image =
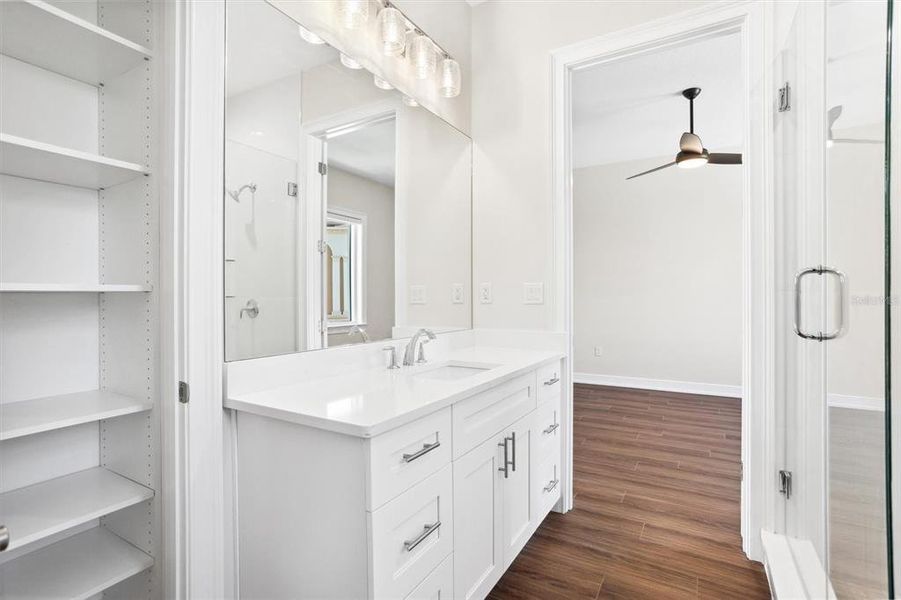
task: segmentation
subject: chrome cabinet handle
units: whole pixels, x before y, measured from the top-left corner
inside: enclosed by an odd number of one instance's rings
[[[559,478],[554,478],[556,479],[551,480],[548,485],[543,488],[544,492],[548,493],[554,490],[557,486],[559,482]]]
[[[408,463],[413,461],[419,458],[433,450],[440,447],[440,441],[437,441],[431,444],[424,444],[422,448],[416,452],[411,454],[406,454],[406,453],[402,455],[403,461]]]
[[[814,340],[822,342],[837,338],[845,331],[844,314],[845,310],[844,301],[844,292],[846,276],[838,270],[820,265],[816,267],[808,268],[799,271],[795,277],[794,286],[794,330],[797,335],[804,339]],[[829,332],[808,333],[803,330],[801,323],[802,302],[801,283],[804,277],[814,274],[819,275],[829,274],[835,276],[839,283],[839,304],[838,308],[839,320],[838,327]]]
[[[549,426],[545,429],[543,431],[544,434],[550,434],[557,430],[559,427],[559,423],[555,423]]]
[[[560,378],[559,377],[555,375],[553,378],[543,382],[545,386],[550,386],[555,384],[559,382]]]
[[[10,537],[8,528],[4,525],[0,525],[0,553],[8,548],[10,541]]]
[[[516,433],[514,430],[511,435],[512,447],[512,469],[514,473],[516,470]]]
[[[441,524],[440,520],[432,524],[425,524],[424,527],[423,532],[413,540],[404,541],[404,547],[408,553],[412,551],[434,532],[440,528]]]
[[[504,473],[504,479],[509,478],[509,473],[508,468],[510,464],[509,459],[509,452],[507,443],[509,438],[505,436],[502,442],[498,442],[498,446],[503,448],[504,452],[503,461],[503,466],[497,470]]]

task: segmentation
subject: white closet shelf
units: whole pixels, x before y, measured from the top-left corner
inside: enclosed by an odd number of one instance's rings
[[[108,31],[41,0],[26,0],[13,2],[0,2],[0,53],[65,76],[93,85],[104,83],[132,69],[151,57],[153,53],[149,49]]]
[[[101,527],[96,527],[6,563],[0,567],[0,600],[32,600],[52,598],[63,598],[75,600],[85,600],[120,582],[153,566],[153,559],[137,548]]]
[[[152,409],[152,402],[127,396],[104,390],[87,391],[0,404],[0,441],[7,440],[62,428],[146,411]]]
[[[102,189],[117,185],[148,174],[148,170],[141,165],[6,134],[0,132],[0,173],[14,176],[91,189]]]
[[[85,470],[0,494],[0,522],[8,528],[10,536],[8,551],[29,544],[149,499],[153,497],[155,491],[101,467],[95,467]]]
[[[100,284],[90,283],[86,284],[78,283],[28,283],[0,282],[0,292],[60,293],[89,293],[112,292],[149,292],[153,289],[151,285],[135,284]]]

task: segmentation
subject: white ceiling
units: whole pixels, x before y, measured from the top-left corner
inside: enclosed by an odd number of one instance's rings
[[[228,2],[227,7],[227,56],[228,64],[227,97],[240,93],[338,59],[338,52],[327,45],[312,45],[300,39],[298,26],[295,21],[265,2]]]
[[[329,164],[364,178],[376,181],[392,188],[395,184],[395,120],[391,119],[367,126],[328,140],[327,151]]]
[[[742,144],[743,103],[741,73],[741,40],[737,34],[729,34],[591,67],[576,72],[573,77],[573,147],[575,168],[672,155],[677,154],[679,137],[689,129],[689,104],[680,91],[691,86],[703,88],[701,94],[695,101],[695,133],[701,137],[706,148],[711,151],[738,150]]]

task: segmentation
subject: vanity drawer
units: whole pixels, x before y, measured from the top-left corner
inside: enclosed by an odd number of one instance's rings
[[[452,455],[451,445],[451,406],[435,413],[371,439],[369,443],[369,491],[368,510],[374,510],[449,463]]]
[[[551,399],[560,397],[562,389],[562,365],[561,361],[554,361],[554,362],[538,368],[537,373],[538,379],[537,383],[538,387],[538,402],[541,403]]]
[[[378,599],[404,598],[453,551],[453,489],[451,464],[447,466],[370,514],[371,548],[370,555],[372,584],[370,588],[373,598]]]
[[[531,474],[531,501],[535,511],[535,524],[536,528],[561,497],[561,485],[560,476],[561,472],[560,461],[561,452],[558,450],[535,464]]]
[[[405,600],[451,600],[453,597],[453,555],[446,558],[420,585],[415,588]]]
[[[459,402],[453,406],[453,455],[455,459],[463,455],[490,437],[532,411],[536,405],[535,371],[499,385],[492,389]]]
[[[532,439],[532,461],[541,462],[553,453],[560,451],[562,431],[561,416],[561,401],[559,397],[541,404],[536,410],[533,418]]]

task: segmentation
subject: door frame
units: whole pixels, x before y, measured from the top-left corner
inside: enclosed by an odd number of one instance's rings
[[[773,9],[770,3],[743,1],[705,6],[554,50],[551,54],[551,112],[555,274],[555,296],[552,300],[556,327],[566,333],[568,382],[573,382],[573,241],[571,84],[573,71],[730,32],[737,32],[742,38],[742,68],[747,95],[744,140],[745,163],[742,200],[743,254],[742,450],[741,529],[743,550],[753,560],[763,560],[760,529],[772,529],[776,510],[775,399],[773,352],[778,334],[774,317],[776,283],[772,251],[775,231],[772,177],[772,125],[774,102],[770,102],[772,45],[768,36]],[[570,425],[565,432],[563,510],[572,509],[573,487],[572,431],[573,399],[572,385],[568,385],[564,400],[564,419]]]

